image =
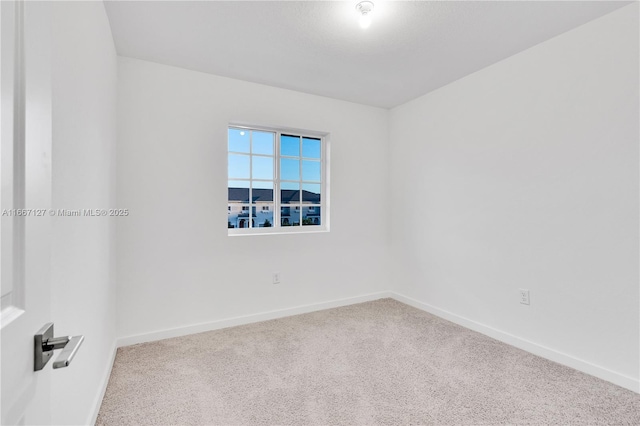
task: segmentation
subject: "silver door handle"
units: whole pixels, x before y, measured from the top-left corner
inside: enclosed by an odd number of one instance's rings
[[[53,368],[55,369],[67,367],[71,362],[84,340],[84,336],[82,335],[67,338],[68,340],[59,356],[53,364]]]
[[[53,364],[54,369],[67,367],[75,356],[80,346],[84,340],[84,336],[80,335],[71,337],[67,336],[54,338],[53,329],[53,323],[47,323],[38,331],[34,337],[34,371],[42,370],[52,356],[54,351],[58,349],[63,349],[59,356]]]

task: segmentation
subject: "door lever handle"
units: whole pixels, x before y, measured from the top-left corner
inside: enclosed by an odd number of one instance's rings
[[[75,356],[80,346],[84,340],[84,335],[78,335],[80,336],[66,337],[67,341],[64,346],[62,351],[54,363],[53,368],[55,369],[67,367]]]
[[[47,323],[34,335],[34,371],[42,370],[52,356],[54,351],[58,349],[64,349],[53,364],[54,369],[67,367],[75,356],[80,346],[84,340],[84,336],[80,335],[71,337],[67,336],[54,338],[53,323]]]

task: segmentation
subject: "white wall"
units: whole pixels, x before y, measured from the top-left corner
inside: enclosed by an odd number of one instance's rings
[[[89,209],[114,207],[115,199],[116,100],[117,58],[111,35],[110,28],[102,2],[53,2],[53,181],[52,202],[55,209]],[[83,217],[55,217],[53,224],[52,255],[52,318],[57,336],[84,334],[86,339],[70,367],[53,371],[51,395],[52,409],[52,424],[88,424],[94,420],[114,354],[115,336],[115,225],[112,219]]]
[[[118,108],[117,199],[119,207],[130,209],[132,215],[117,222],[118,273],[118,335],[123,338],[252,314],[362,295],[387,288],[388,208],[387,110],[364,106],[127,58],[119,58],[119,89]],[[227,237],[227,126],[230,121],[331,132],[331,229],[329,233]],[[271,275],[276,271],[281,273],[281,285],[271,285]]]
[[[118,335],[125,344],[206,328],[220,320],[378,292],[391,289],[439,313],[520,346],[637,390],[639,349],[638,232],[638,4],[633,4],[539,45],[402,106],[388,111],[127,58],[119,58],[118,93],[117,205],[132,212],[117,222]],[[226,226],[226,127],[229,121],[331,132],[331,233],[228,238]],[[531,306],[518,304],[518,287],[531,290]],[[271,285],[271,273],[279,270],[283,284]],[[386,257],[391,246],[392,262]]]
[[[397,216],[391,211],[395,291],[486,330],[493,328],[498,336],[515,335],[520,340],[596,366],[596,373],[638,390],[639,345],[638,152],[639,131],[638,84],[638,3],[625,7],[390,111],[391,155],[391,200],[396,206],[411,203],[413,208]],[[518,287],[531,290],[531,306],[519,305]]]

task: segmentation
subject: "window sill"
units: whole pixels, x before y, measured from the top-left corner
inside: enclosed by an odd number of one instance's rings
[[[302,234],[323,233],[330,232],[327,226],[305,226],[303,227],[265,228],[235,229],[228,229],[228,236],[247,236],[270,235]]]

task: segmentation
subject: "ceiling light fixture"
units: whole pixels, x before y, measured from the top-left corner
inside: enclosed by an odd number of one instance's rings
[[[374,3],[370,1],[362,1],[356,5],[356,9],[361,15],[359,21],[361,28],[365,29],[369,27],[371,23],[371,15],[373,12],[374,7]]]

